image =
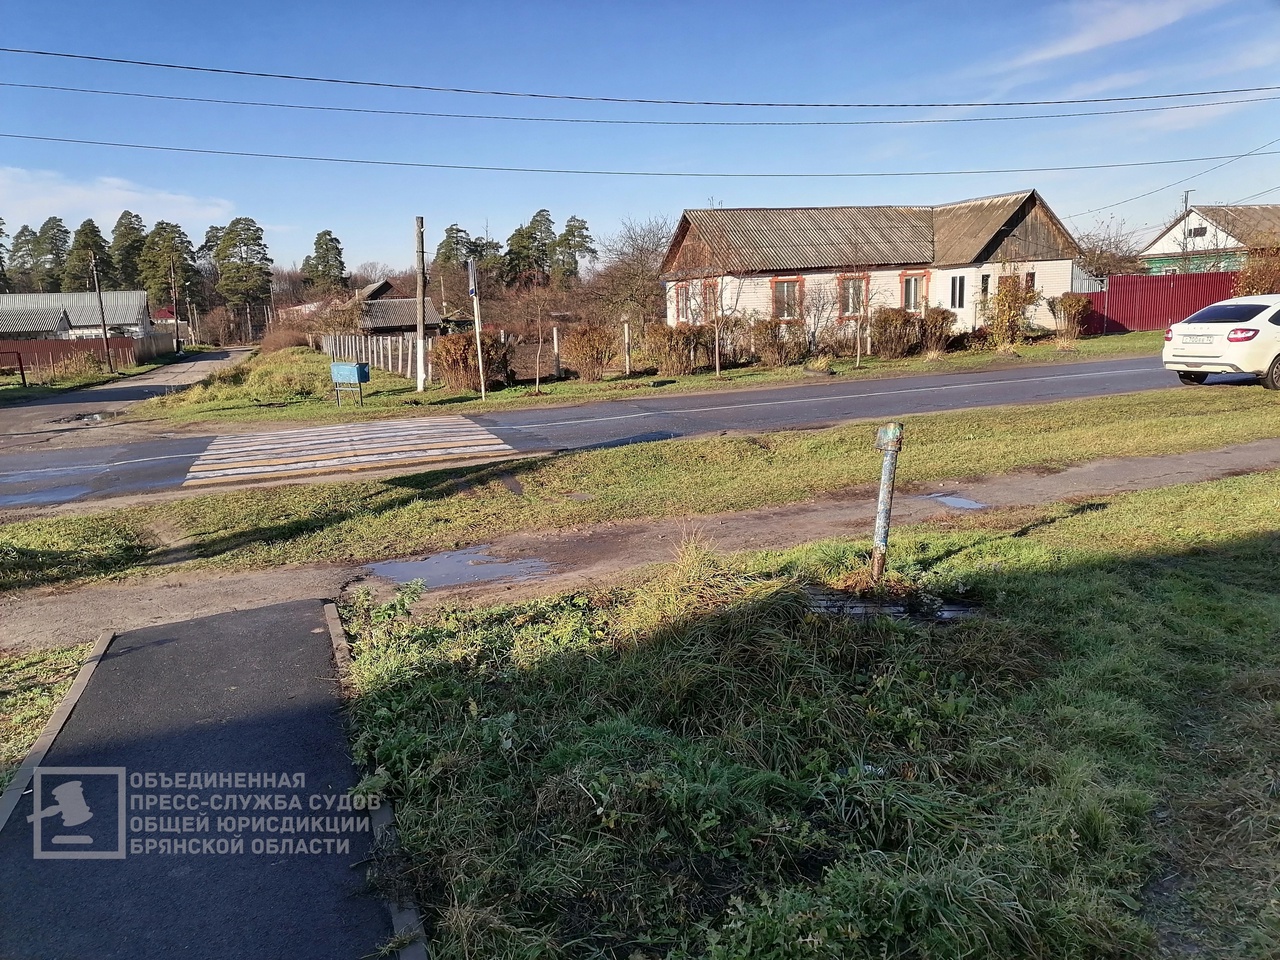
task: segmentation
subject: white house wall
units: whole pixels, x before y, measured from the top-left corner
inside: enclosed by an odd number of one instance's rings
[[[1189,255],[1226,249],[1236,249],[1243,246],[1239,240],[1227,233],[1192,208],[1185,220],[1174,224],[1143,250],[1140,256],[1144,258],[1177,257],[1185,253]],[[1206,229],[1205,235],[1197,237],[1189,235],[1202,227]],[[1184,227],[1187,235],[1184,243]]]
[[[925,291],[928,304],[956,310],[956,332],[976,329],[982,322],[979,309],[982,275],[988,275],[990,292],[994,294],[1001,274],[1035,272],[1035,287],[1042,293],[1042,302],[1028,313],[1031,322],[1051,328],[1055,322],[1043,300],[1070,292],[1090,292],[1097,289],[1097,283],[1071,260],[1033,261],[1015,264],[989,263],[950,268],[890,269],[869,271],[868,309],[902,306],[902,278],[904,274],[925,274],[928,280]],[[772,317],[772,280],[799,277],[804,278],[803,303],[806,322],[820,326],[837,318],[839,277],[858,274],[838,270],[718,279],[719,309],[726,315]],[[691,316],[677,317],[678,282],[667,283],[667,320],[671,325],[680,320],[697,323],[715,314],[715,306],[701,303],[702,280],[687,281]],[[964,277],[964,306],[951,308],[951,278]]]

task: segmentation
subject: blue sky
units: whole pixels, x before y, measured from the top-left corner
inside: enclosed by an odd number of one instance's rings
[[[1115,163],[1244,154],[1280,136],[1280,99],[1158,112],[1011,122],[859,126],[743,127],[570,124],[366,115],[170,102],[0,86],[0,133],[212,149],[438,163],[674,173],[673,177],[616,177],[396,168],[155,152],[0,138],[0,214],[10,231],[56,213],[72,228],[91,215],[106,232],[122,209],[181,223],[198,244],[207,225],[249,215],[263,225],[276,262],[300,262],[319,230],[332,229],[344,245],[347,263],[411,264],[413,216],[425,216],[429,250],[450,222],[501,239],[544,206],[560,225],[571,213],[585,218],[597,238],[615,231],[622,220],[677,215],[684,207],[932,203],[1034,187],[1065,218],[1198,176],[1150,196],[1068,221],[1079,230],[1113,215],[1131,229],[1160,225],[1180,209],[1183,189],[1194,188],[1192,203],[1233,202],[1275,187],[1255,202],[1280,202],[1280,155],[1247,157],[1210,172],[1213,162],[1091,171],[902,177],[894,173]],[[794,102],[979,102],[1133,96],[1280,84],[1280,5],[1274,0],[1067,0],[966,5],[935,2],[739,2],[336,3],[107,4],[68,0],[44,8],[7,4],[2,46],[253,71],[436,86],[645,99]],[[0,81],[179,96],[409,111],[632,120],[916,120],[1145,107],[1179,100],[1075,107],[857,110],[747,108],[591,103],[350,87],[206,74],[0,53]],[[870,178],[702,178],[698,173],[880,173]],[[1276,97],[1280,90],[1215,98]]]

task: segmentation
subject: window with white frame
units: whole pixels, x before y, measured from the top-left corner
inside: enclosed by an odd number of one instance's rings
[[[867,281],[865,277],[841,277],[839,283],[839,316],[844,317],[862,316],[865,302],[865,288]]]
[[[798,319],[800,314],[800,303],[801,281],[797,279],[779,279],[773,281],[773,315],[774,319],[787,320]]]
[[[676,319],[679,322],[689,322],[691,318],[690,293],[689,287],[687,283],[681,283],[676,286],[675,297]]]
[[[952,276],[950,283],[950,305],[952,309],[962,309],[964,306],[965,290],[965,276]]]
[[[923,290],[924,277],[920,275],[904,276],[902,282],[902,308],[909,310],[916,310],[920,308]]]

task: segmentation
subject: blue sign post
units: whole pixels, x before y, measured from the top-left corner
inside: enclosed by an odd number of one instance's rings
[[[331,365],[331,378],[334,385],[336,404],[341,407],[341,391],[353,391],[357,393],[360,407],[363,406],[362,384],[370,382],[370,368],[368,363],[360,362],[335,362]]]

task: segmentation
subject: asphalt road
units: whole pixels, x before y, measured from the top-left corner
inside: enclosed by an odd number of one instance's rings
[[[466,418],[518,453],[594,448],[728,431],[752,432],[819,426],[855,419],[889,419],[910,414],[1009,404],[1048,402],[1172,387],[1177,380],[1153,357],[954,374],[857,381],[837,379],[772,388],[649,397],[552,408],[531,409]],[[180,486],[216,440],[218,458],[235,455],[224,451],[233,438],[208,437],[158,438],[115,446],[5,453],[0,446],[0,507],[19,507],[139,493]],[[294,427],[280,430],[281,446],[287,444],[296,451],[302,431]],[[243,437],[246,450],[271,444],[270,437]],[[398,469],[425,469],[425,458],[412,467],[405,463]]]
[[[115,638],[41,766],[39,794],[26,793],[0,832],[0,956],[13,960],[62,958],[219,960],[234,957],[352,958],[368,956],[392,934],[386,908],[368,892],[364,871],[373,835],[365,812],[351,810],[347,793],[356,783],[336,690],[330,639],[319,599],[277,605],[132,631]],[[37,824],[28,820],[37,809],[45,814]]]

